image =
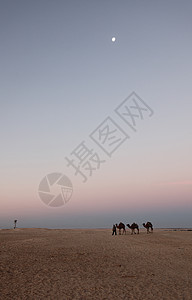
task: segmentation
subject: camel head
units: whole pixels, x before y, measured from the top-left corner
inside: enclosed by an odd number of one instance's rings
[[[143,226],[146,227],[145,223],[143,223]]]
[[[126,224],[128,228],[129,227],[130,228],[131,227],[130,224]]]

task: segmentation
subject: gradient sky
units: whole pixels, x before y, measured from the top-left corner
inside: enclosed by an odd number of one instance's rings
[[[78,228],[87,227],[111,227],[113,223],[119,222],[130,223],[134,221],[140,225],[145,221],[152,221],[155,227],[192,227],[192,98],[191,94],[192,62],[192,2],[187,0],[139,1],[116,1],[62,0],[51,1],[1,0],[0,5],[0,133],[1,140],[0,187],[0,228],[13,228],[13,220],[18,219],[18,227]],[[67,204],[59,208],[46,206],[39,197],[38,192],[39,183],[45,175],[59,171],[69,177],[73,185],[73,196]],[[130,137],[109,157],[88,137],[109,115]],[[80,175],[74,176],[75,170],[67,165],[65,157],[71,158],[71,152],[83,141],[106,162],[83,183]],[[115,114],[114,109],[134,90],[155,113],[151,116],[139,121],[136,133]],[[111,42],[112,36],[116,36],[116,43]]]

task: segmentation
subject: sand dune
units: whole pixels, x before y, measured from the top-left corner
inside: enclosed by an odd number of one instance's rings
[[[127,230],[127,235],[111,236],[111,230],[103,229],[88,230],[24,229],[6,230],[2,229],[0,235],[0,299],[132,299],[137,300],[142,299],[192,299],[192,231],[178,231],[154,230],[154,234],[146,234],[145,229],[138,235],[131,235]]]

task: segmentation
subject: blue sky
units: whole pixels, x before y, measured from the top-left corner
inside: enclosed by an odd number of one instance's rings
[[[191,210],[192,182],[191,167],[192,131],[191,116],[192,104],[191,99],[192,41],[191,36],[192,22],[191,18],[192,8],[191,1],[67,1],[0,1],[0,82],[1,88],[0,107],[1,163],[0,186],[1,215],[0,227],[12,227],[12,220],[19,218],[21,227],[109,227],[111,223],[123,221],[129,223],[136,221],[140,224],[149,219],[158,227],[191,226]],[[69,177],[73,184],[73,196],[67,204],[58,208],[51,208],[43,204],[38,194],[38,186],[43,177],[54,172],[60,172]],[[108,116],[114,119],[130,137],[109,159],[90,139],[89,135]],[[82,183],[82,177],[74,175],[74,170],[67,166],[65,159],[83,141],[107,161],[90,177],[86,183]],[[140,122],[136,134],[114,114],[114,110],[133,90],[154,110],[154,115]],[[110,40],[113,36],[117,37],[115,44]]]

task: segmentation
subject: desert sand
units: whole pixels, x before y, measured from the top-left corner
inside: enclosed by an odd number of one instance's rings
[[[131,235],[128,229],[126,235],[111,236],[111,229],[37,229],[0,229],[0,299],[115,299],[132,299],[136,300],[153,299],[192,299],[192,231],[159,230],[155,229],[153,234],[147,234],[145,229],[141,230],[140,234]]]

